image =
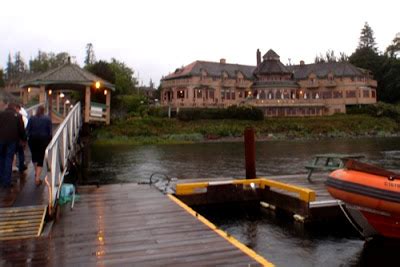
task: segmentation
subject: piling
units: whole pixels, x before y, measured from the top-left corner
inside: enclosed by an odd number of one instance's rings
[[[255,133],[254,128],[250,127],[247,127],[244,132],[245,155],[245,163],[246,175],[246,179],[251,179],[256,178],[255,156]]]

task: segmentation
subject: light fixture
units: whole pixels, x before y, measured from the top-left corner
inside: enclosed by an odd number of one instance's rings
[[[61,97],[59,98],[64,98],[66,96],[61,92],[59,96]]]
[[[107,90],[104,90],[104,95],[107,95],[108,94]]]
[[[27,90],[29,94],[31,91],[31,87],[30,88],[29,86]]]
[[[70,100],[67,99],[65,102],[66,105],[70,104]]]
[[[100,82],[101,81],[96,81],[95,84],[95,88],[98,89],[99,89],[101,85]]]
[[[52,95],[52,91],[51,88],[48,92],[48,95]]]

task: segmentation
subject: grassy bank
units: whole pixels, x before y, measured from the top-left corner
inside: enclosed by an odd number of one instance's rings
[[[131,118],[127,120],[115,123],[107,127],[100,128],[95,131],[95,144],[172,144],[200,142],[210,140],[231,140],[242,137],[244,129],[249,126],[255,127],[258,139],[286,139],[299,138],[303,139],[333,137],[385,136],[397,135],[400,127],[395,120],[385,117],[379,118],[363,114],[354,114],[352,115],[338,115],[322,117],[296,118],[267,118],[262,121],[224,120],[209,120],[189,121],[187,122],[174,119],[152,117],[140,118]]]

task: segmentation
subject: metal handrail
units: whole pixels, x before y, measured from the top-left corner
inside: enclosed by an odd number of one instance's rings
[[[68,162],[74,155],[77,141],[82,124],[81,105],[79,101],[72,109],[61,124],[59,126],[55,134],[45,150],[45,156],[44,161],[46,162],[47,170],[47,174],[45,178],[45,182],[48,188],[49,198],[49,214],[51,215],[56,202],[59,197],[61,187],[63,183],[65,174],[66,174],[68,166]]]
[[[29,117],[31,117],[35,115],[37,110],[39,107],[44,105],[44,103],[40,103],[38,104],[37,104],[28,108],[26,108],[26,112],[27,112]]]

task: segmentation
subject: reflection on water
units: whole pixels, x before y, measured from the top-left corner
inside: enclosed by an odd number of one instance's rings
[[[364,243],[348,224],[338,225],[321,225],[307,229],[294,221],[280,218],[264,212],[249,212],[238,206],[232,214],[226,210],[214,213],[206,210],[206,217],[278,266],[398,266],[397,256],[400,244],[376,241]],[[133,182],[149,178],[152,173],[161,172],[177,178],[231,177],[240,178],[245,177],[244,164],[244,148],[242,143],[206,143],[206,144],[147,146],[96,146],[91,149],[91,157],[89,173],[89,179],[100,179],[102,183]],[[256,146],[257,174],[261,176],[289,174],[305,172],[304,167],[314,154],[325,153],[363,153],[366,157],[366,161],[390,169],[400,169],[400,138],[364,138],[362,139],[350,139],[307,141],[278,141],[258,142]]]
[[[136,181],[148,179],[153,172],[162,172],[171,177],[177,177],[181,179],[190,178],[219,177],[230,177],[241,178],[245,177],[244,148],[242,143],[207,143],[203,144],[144,146],[94,146],[91,150],[91,158],[89,176],[105,183],[113,182]],[[305,172],[304,165],[311,159],[314,154],[323,153],[364,153],[367,161],[391,169],[400,169],[399,157],[400,153],[400,138],[363,138],[358,139],[323,140],[313,141],[279,141],[257,142],[256,147],[256,156],[257,176],[263,176],[300,173]]]

